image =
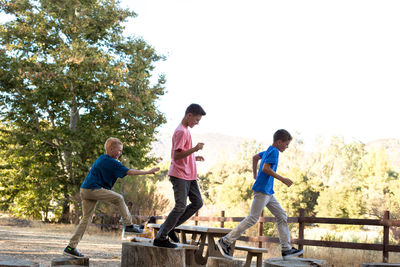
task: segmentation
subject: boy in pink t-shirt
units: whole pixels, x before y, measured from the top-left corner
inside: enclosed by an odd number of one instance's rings
[[[186,109],[185,116],[180,124],[175,131],[172,138],[171,161],[171,165],[168,173],[173,186],[175,201],[175,206],[161,226],[156,237],[153,242],[154,246],[173,248],[178,246],[172,243],[168,240],[167,235],[174,242],[180,242],[174,231],[175,227],[180,225],[187,220],[201,208],[203,204],[197,180],[196,161],[204,161],[203,157],[194,155],[194,153],[202,149],[205,143],[199,143],[194,147],[192,147],[192,142],[190,133],[188,127],[192,128],[199,123],[201,119],[206,113],[200,105],[196,104],[192,104]],[[191,202],[188,206],[186,206],[187,196]]]

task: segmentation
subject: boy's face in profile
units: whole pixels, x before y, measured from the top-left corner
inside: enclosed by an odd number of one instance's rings
[[[280,152],[284,152],[288,147],[291,141],[291,140],[286,141],[278,140],[276,143],[276,147]]]
[[[107,154],[111,157],[115,159],[117,159],[122,155],[122,151],[123,147],[122,145],[116,145],[115,147],[111,146],[110,149]]]
[[[196,125],[199,124],[200,121],[202,117],[202,115],[195,115],[191,113],[188,113],[188,125],[191,129],[192,128]]]

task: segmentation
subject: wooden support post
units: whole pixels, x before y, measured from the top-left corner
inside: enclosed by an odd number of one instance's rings
[[[225,215],[225,211],[223,210],[222,209],[221,214],[222,219],[224,219]],[[221,220],[220,225],[221,228],[224,228],[224,220]]]
[[[263,236],[263,222],[260,221],[258,225],[258,236]],[[260,240],[258,243],[258,247],[261,248],[262,248],[262,243]],[[261,214],[261,218],[265,217],[264,216],[264,209]]]
[[[195,214],[196,217],[200,216],[199,215],[199,211],[198,210]],[[198,223],[197,218],[196,220],[195,218],[195,224],[197,227]]]
[[[383,242],[383,262],[386,263],[388,262],[389,258],[388,245],[389,247],[389,231],[388,220],[390,219],[390,215],[389,211],[385,211],[384,214],[384,223]]]
[[[304,239],[304,230],[305,226],[304,219],[303,219],[305,214],[305,210],[303,209],[299,209],[299,228],[298,243],[299,241],[298,249],[303,249],[303,247],[304,247],[302,243]]]

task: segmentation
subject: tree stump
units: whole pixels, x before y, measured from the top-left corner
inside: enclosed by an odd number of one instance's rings
[[[185,258],[185,248],[179,247],[174,249],[170,248],[156,247],[149,243],[124,242],[122,245],[121,267],[132,267],[136,266],[141,267],[149,266],[156,267],[168,266],[181,267],[186,267]]]
[[[226,258],[213,257],[209,257],[207,261],[206,267],[234,267],[234,261]]]
[[[8,260],[4,261],[0,261],[0,267],[38,267],[40,266],[39,263],[29,261],[21,260]]]
[[[400,263],[364,263],[363,262],[362,267],[400,267]]]
[[[300,258],[295,257],[288,259],[284,260],[281,258],[273,258],[267,259],[264,261],[265,265],[265,267],[284,267],[282,266],[288,267],[292,266],[293,267],[308,267],[313,266],[324,267],[328,266],[325,260],[314,259],[310,259]]]
[[[51,266],[64,266],[66,265],[89,266],[89,258],[87,257],[81,258],[65,257],[61,257],[59,258],[54,258],[51,262]]]

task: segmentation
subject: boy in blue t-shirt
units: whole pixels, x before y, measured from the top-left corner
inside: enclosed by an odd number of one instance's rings
[[[267,207],[276,218],[283,260],[285,259],[303,254],[303,250],[299,250],[292,247],[290,243],[290,235],[287,220],[287,215],[274,196],[273,186],[275,178],[290,187],[293,182],[289,179],[281,176],[276,173],[279,157],[279,152],[285,151],[292,139],[291,134],[287,131],[282,129],[275,132],[273,139],[273,143],[267,150],[253,156],[253,175],[256,180],[253,186],[254,196],[249,216],[242,220],[239,225],[235,227],[232,231],[223,237],[217,242],[217,246],[224,257],[232,258],[231,244],[237,240],[245,231],[256,223],[261,215],[263,208]],[[261,158],[261,163],[257,175],[257,164]]]
[[[156,168],[146,171],[131,169],[124,166],[121,162],[117,160],[122,155],[123,144],[119,139],[110,137],[104,144],[106,154],[100,156],[91,167],[87,176],[81,186],[80,190],[80,194],[82,201],[82,217],[68,245],[65,249],[63,254],[77,258],[81,258],[85,257],[76,248],[83,235],[92,219],[98,200],[110,202],[118,207],[125,225],[125,232],[141,234],[142,230],[135,227],[132,223],[132,218],[128,208],[125,203],[123,196],[111,190],[117,179],[125,177],[127,175],[138,175],[153,174],[160,169]]]

